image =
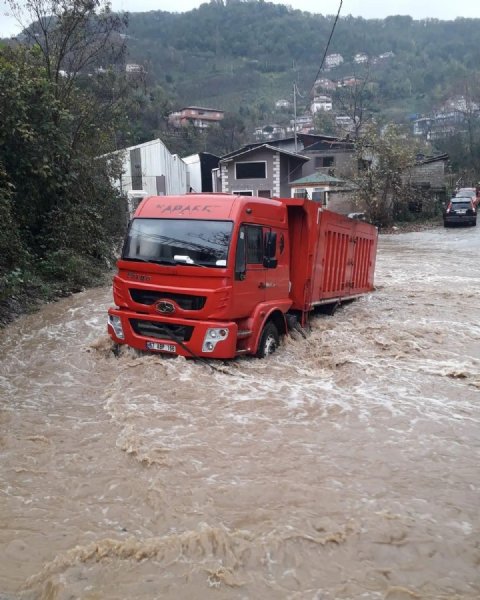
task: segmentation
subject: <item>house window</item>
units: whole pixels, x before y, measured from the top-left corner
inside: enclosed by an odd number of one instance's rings
[[[263,235],[262,228],[257,226],[246,226],[247,242],[247,264],[262,264],[264,252],[263,251]]]
[[[315,168],[325,168],[334,166],[334,157],[332,156],[324,156],[320,157],[318,156],[316,157],[315,158]]]
[[[298,188],[294,190],[294,198],[299,198],[303,199],[308,198],[308,194],[306,189],[304,188]]]
[[[312,192],[312,200],[320,203],[325,206],[326,204],[326,195],[325,191],[320,190],[316,190]]]
[[[130,158],[132,181],[132,190],[143,190],[143,180],[142,167],[141,152],[140,148],[136,148],[130,151]]]
[[[257,161],[255,162],[243,162],[235,163],[236,179],[266,179],[266,161]]]
[[[232,191],[232,194],[236,195],[249,196],[253,196],[253,191],[249,190],[240,190],[236,191]]]
[[[258,197],[265,198],[271,198],[271,190],[258,190]]]

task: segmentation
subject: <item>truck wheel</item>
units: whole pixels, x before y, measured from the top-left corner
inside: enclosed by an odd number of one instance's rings
[[[274,353],[279,345],[279,336],[277,328],[272,322],[267,322],[262,332],[259,343],[257,351],[255,356],[258,358],[263,358]]]

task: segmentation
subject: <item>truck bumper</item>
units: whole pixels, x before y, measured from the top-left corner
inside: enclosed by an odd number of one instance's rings
[[[161,316],[153,314],[140,314],[129,310],[109,308],[108,332],[113,341],[119,344],[125,344],[138,350],[190,357],[218,358],[225,359],[236,357],[237,333],[237,324],[233,322],[203,321],[194,321],[186,319]]]

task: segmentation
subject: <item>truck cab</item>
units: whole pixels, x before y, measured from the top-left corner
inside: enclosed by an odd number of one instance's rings
[[[205,356],[229,358],[246,353],[265,353],[286,329],[284,316],[292,304],[289,294],[289,255],[287,213],[285,205],[276,200],[218,194],[200,195],[191,194],[180,197],[149,197],[142,202],[131,221],[113,282],[113,294],[116,307],[109,310],[109,332],[113,340],[140,349],[189,356]],[[276,330],[259,350],[259,344],[263,326],[271,320]]]

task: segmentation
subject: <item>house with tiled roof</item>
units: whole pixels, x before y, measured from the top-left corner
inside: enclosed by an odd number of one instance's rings
[[[274,196],[281,197],[288,197],[290,193],[289,183],[300,176],[302,171],[302,165],[310,159],[297,153],[266,143],[248,145],[236,151],[222,157],[219,162],[219,180],[217,190],[225,193],[229,193],[270,198]]]
[[[322,173],[318,172],[302,177],[290,183],[291,192],[290,196],[296,198],[307,198],[318,202],[325,208],[341,214],[349,214],[355,210],[355,202],[354,200],[355,186],[352,182],[327,175]]]

